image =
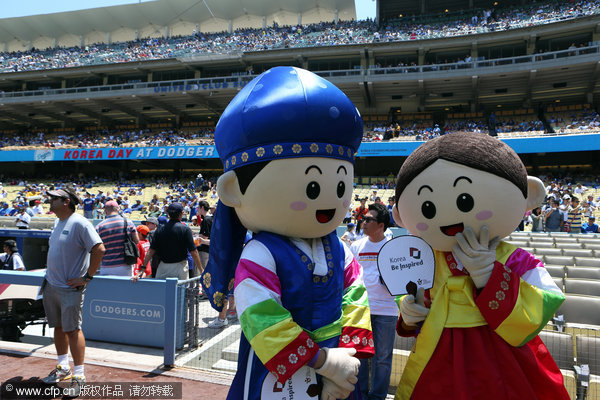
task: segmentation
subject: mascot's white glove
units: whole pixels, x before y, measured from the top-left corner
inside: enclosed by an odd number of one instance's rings
[[[402,321],[407,325],[411,326],[415,326],[421,322],[425,319],[429,312],[429,308],[425,307],[424,302],[424,294],[425,290],[422,287],[418,289],[416,298],[412,295],[408,295],[403,299],[401,304],[400,311],[402,317]]]
[[[490,243],[489,238],[489,230],[486,225],[481,227],[479,240],[473,231],[470,227],[466,227],[463,232],[456,235],[457,244],[453,247],[453,251],[470,275],[477,289],[485,287],[492,273],[496,257],[496,249],[500,241],[500,237],[495,237]]]
[[[321,348],[321,351],[326,351],[326,358],[324,363],[319,369],[315,369],[316,372],[328,379],[337,386],[336,391],[339,389],[345,391],[345,395],[338,398],[345,399],[354,390],[354,386],[358,380],[357,376],[359,371],[360,361],[352,355],[356,354],[355,348]],[[330,395],[333,395],[333,385],[330,389]]]
[[[345,399],[351,394],[352,390],[348,391],[342,388],[329,379],[323,376],[322,380],[323,384],[321,393],[320,400],[330,400]]]

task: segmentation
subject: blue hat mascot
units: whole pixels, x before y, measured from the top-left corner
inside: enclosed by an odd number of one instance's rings
[[[212,226],[209,262],[203,274],[202,284],[214,308],[222,310],[224,298],[233,290],[242,331],[237,371],[228,399],[282,399],[282,393],[293,393],[296,399],[342,399],[352,395],[361,398],[356,383],[360,357],[370,357],[374,353],[367,296],[362,280],[362,269],[334,232],[342,221],[351,201],[354,156],[362,139],[362,121],[356,108],[343,92],[329,82],[308,71],[292,67],[276,67],[265,72],[247,84],[229,104],[216,127],[215,143],[225,171],[216,184],[220,200]],[[243,246],[247,229],[254,237]]]

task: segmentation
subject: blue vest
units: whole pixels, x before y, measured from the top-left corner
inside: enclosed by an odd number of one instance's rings
[[[294,321],[306,330],[312,331],[338,320],[341,315],[344,275],[344,249],[335,232],[328,235],[322,239],[328,263],[328,274],[324,276],[313,275],[314,265],[309,255],[305,254],[292,243],[289,238],[271,233],[261,232],[253,238],[266,246],[275,260],[276,272],[281,284],[281,298],[283,307],[289,311]]]
[[[345,254],[343,245],[334,232],[322,238],[328,264],[328,273],[324,276],[313,275],[314,265],[310,257],[297,248],[287,237],[267,232],[261,232],[253,236],[253,240],[257,240],[266,246],[273,256],[276,267],[276,272],[281,285],[281,299],[283,307],[289,311],[293,319],[299,326],[308,331],[312,331],[336,321],[341,317],[344,276],[344,266]],[[227,398],[231,400],[242,399],[244,390],[244,384],[251,346],[242,332],[238,357],[238,368]],[[250,375],[249,400],[259,399],[262,385],[268,371],[254,353],[252,361],[252,371]],[[339,335],[317,343],[322,347],[337,347],[339,340]]]

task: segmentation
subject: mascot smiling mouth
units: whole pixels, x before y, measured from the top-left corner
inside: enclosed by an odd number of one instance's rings
[[[323,210],[317,210],[316,213],[316,218],[319,223],[326,223],[330,221],[331,221],[335,214],[336,209],[327,209]]]
[[[450,236],[454,236],[458,233],[459,233],[463,232],[464,228],[464,227],[463,223],[460,223],[456,224],[445,226],[440,227],[440,229],[445,235]]]

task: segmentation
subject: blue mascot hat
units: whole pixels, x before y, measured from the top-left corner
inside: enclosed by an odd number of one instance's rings
[[[328,81],[309,71],[293,67],[275,67],[258,76],[250,82],[238,93],[225,110],[216,127],[215,134],[215,142],[218,153],[223,163],[225,172],[252,163],[282,158],[303,157],[322,157],[343,159],[352,162],[362,139],[363,125],[359,112],[354,105],[342,91]]]
[[[238,93],[225,110],[216,127],[215,142],[225,172],[257,162],[299,157],[319,157],[334,158],[354,162],[354,156],[362,140],[363,126],[359,112],[345,94],[331,83],[309,71],[293,67],[275,67],[258,76],[250,82]],[[212,306],[220,312],[229,292],[233,291],[235,272],[248,231],[240,222],[234,209],[219,201],[212,224],[208,263],[202,275],[202,286]]]

